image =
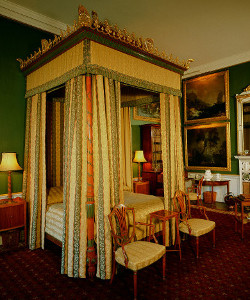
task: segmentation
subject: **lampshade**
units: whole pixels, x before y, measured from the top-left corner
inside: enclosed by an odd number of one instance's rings
[[[22,169],[19,165],[17,161],[16,154],[17,153],[2,153],[2,160],[0,166],[0,171],[13,171],[22,170]]]
[[[138,150],[140,151],[135,151],[135,156],[133,160],[133,162],[139,162],[137,163],[143,162],[147,162],[145,158],[142,150]]]

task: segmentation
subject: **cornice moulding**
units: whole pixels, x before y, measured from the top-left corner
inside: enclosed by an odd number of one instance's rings
[[[201,65],[193,68],[190,67],[190,69],[184,73],[183,79],[185,79],[202,74],[209,72],[216,71],[225,68],[229,67],[250,61],[249,56],[250,58],[250,50],[246,52],[242,53],[228,57],[218,60],[212,62],[208,64]]]
[[[61,31],[66,29],[67,25],[63,23],[35,12],[29,9],[25,8],[21,6],[5,0],[0,0],[0,14],[11,19],[18,21],[23,23],[51,33],[58,34],[60,34]]]

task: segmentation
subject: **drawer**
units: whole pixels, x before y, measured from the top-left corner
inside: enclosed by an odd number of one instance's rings
[[[0,230],[8,229],[10,228],[24,226],[24,221],[25,223],[24,216],[24,204],[19,204],[21,205],[16,205],[4,207],[2,209],[0,206]]]

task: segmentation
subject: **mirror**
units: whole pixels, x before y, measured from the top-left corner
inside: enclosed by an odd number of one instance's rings
[[[237,104],[237,144],[238,154],[241,155],[246,155],[250,153],[250,84],[241,94],[237,94],[236,96]]]

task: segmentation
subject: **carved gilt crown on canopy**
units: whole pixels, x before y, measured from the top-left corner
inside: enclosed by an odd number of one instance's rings
[[[189,69],[189,64],[194,60],[191,59],[180,61],[178,57],[174,58],[172,54],[168,55],[164,52],[160,52],[154,45],[154,41],[149,38],[144,39],[142,38],[137,38],[134,33],[129,34],[126,29],[120,30],[117,25],[110,25],[108,20],[100,21],[96,12],[92,10],[92,18],[84,6],[80,5],[78,9],[78,22],[75,21],[72,27],[67,26],[67,28],[65,31],[61,31],[61,35],[55,35],[53,40],[47,40],[45,39],[41,40],[41,48],[40,48],[24,60],[19,58],[17,60],[19,61],[21,69],[24,69],[37,60],[45,53],[73,34],[81,28],[89,28],[102,34],[109,36],[111,39],[119,41],[135,48],[143,51],[147,53],[158,57],[185,70]]]

